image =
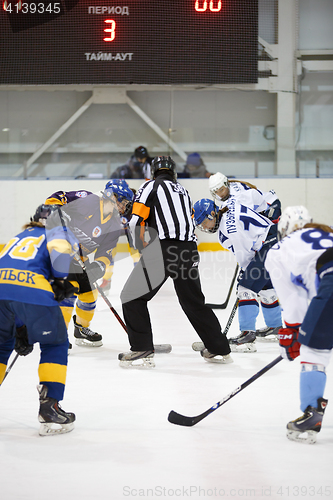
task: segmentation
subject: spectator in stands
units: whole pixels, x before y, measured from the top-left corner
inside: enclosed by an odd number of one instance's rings
[[[134,156],[137,162],[141,163],[143,178],[148,179],[150,180],[151,176],[151,172],[150,169],[153,158],[154,157],[150,157],[147,148],[143,146],[140,146],[136,148],[134,152]]]
[[[206,178],[210,177],[211,173],[207,171],[207,169],[199,153],[192,153],[187,156],[187,160],[184,169],[184,174],[189,174],[187,175],[191,178]]]
[[[124,165],[118,167],[111,175],[111,179],[150,179],[150,166],[153,158],[149,156],[147,148],[143,146],[138,146],[134,151],[134,153]]]

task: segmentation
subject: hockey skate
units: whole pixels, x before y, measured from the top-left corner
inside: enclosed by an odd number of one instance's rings
[[[153,359],[154,355],[154,351],[150,350],[146,351],[132,351],[124,353],[119,353],[118,358],[120,361],[119,365],[124,368],[154,368],[155,364]]]
[[[254,331],[242,331],[240,335],[229,339],[229,345],[232,352],[249,353],[253,352],[257,352],[255,344],[256,339],[256,335]]]
[[[305,409],[304,414],[300,417],[292,421],[287,424],[287,435],[288,439],[304,443],[312,444],[316,443],[317,435],[320,431],[323,417],[328,400],[320,397],[317,401],[317,408],[309,406]]]
[[[44,436],[67,433],[74,429],[75,414],[65,412],[60,406],[57,400],[47,396],[48,388],[43,385],[38,385],[37,388],[39,395],[40,405],[38,419],[41,424],[39,431],[40,436]]]
[[[261,341],[270,342],[277,342],[278,340],[278,333],[280,328],[281,330],[282,326],[283,325],[274,328],[272,327],[266,327],[256,330],[255,335],[256,333],[256,338]]]
[[[233,363],[233,359],[231,358],[230,354],[224,355],[210,353],[207,349],[204,348],[201,352],[201,356],[207,361],[212,363],[216,363],[225,364]]]
[[[74,330],[75,344],[79,346],[99,347],[103,345],[102,341],[102,337],[99,333],[93,332],[90,328],[82,326],[76,323],[76,314],[73,317],[74,326]]]

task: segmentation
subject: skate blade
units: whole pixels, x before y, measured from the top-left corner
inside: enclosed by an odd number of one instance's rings
[[[79,346],[86,347],[99,347],[103,345],[103,343],[100,339],[100,341],[94,341],[92,342],[85,339],[81,339],[75,338],[75,344]]]
[[[216,355],[215,357],[211,358],[209,358],[203,357],[205,361],[209,362],[209,363],[228,364],[233,363],[233,360],[230,355],[223,356],[221,355]]]
[[[254,343],[246,343],[244,344],[237,345],[235,344],[229,344],[230,348],[232,353],[237,353],[235,352],[242,353],[252,353],[257,352],[257,349]]]
[[[264,342],[278,342],[278,338],[277,335],[269,335],[265,337],[256,336],[256,340]]]
[[[307,431],[301,432],[299,431],[287,430],[287,438],[294,441],[307,444],[315,444],[317,439],[317,436],[318,432],[312,431]]]
[[[39,430],[39,435],[42,436],[46,436],[57,435],[66,433],[71,432],[74,428],[74,422],[67,424],[46,423],[42,423]],[[54,425],[58,425],[60,427],[51,427]]]
[[[195,351],[201,351],[206,348],[205,347],[203,342],[196,342],[192,343],[192,349]]]
[[[120,367],[130,369],[134,368],[137,369],[150,369],[155,367],[155,363],[153,359],[151,358],[139,358],[141,359],[133,360],[120,360],[119,365]]]

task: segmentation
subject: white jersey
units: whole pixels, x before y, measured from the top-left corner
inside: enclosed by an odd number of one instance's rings
[[[239,203],[235,197],[230,197],[227,201],[228,210],[221,218],[218,231],[218,236],[220,244],[225,248],[233,252],[240,267],[244,270],[254,257],[256,252],[261,248],[266,238],[270,228],[273,224],[270,220],[251,209]]]
[[[301,324],[308,308],[308,303],[316,294],[316,262],[320,255],[328,248],[333,247],[333,233],[328,233],[318,229],[312,228],[305,228],[307,229],[297,230],[274,245],[268,252],[265,262],[265,266],[270,275],[271,280],[279,298],[282,308],[285,322],[289,324]]]
[[[243,205],[252,209],[257,212],[261,212],[267,210],[272,203],[277,199],[276,193],[272,190],[268,192],[263,192],[257,189],[250,188],[249,186],[244,183],[240,182],[230,182],[230,198],[235,197],[238,202]],[[227,202],[223,202],[215,201],[221,204],[220,207],[222,208],[227,205]]]

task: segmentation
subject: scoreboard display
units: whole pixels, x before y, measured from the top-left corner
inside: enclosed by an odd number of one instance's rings
[[[2,4],[0,40],[0,85],[119,84],[196,85],[236,84],[256,83],[258,75],[258,0],[114,0],[0,0]]]

